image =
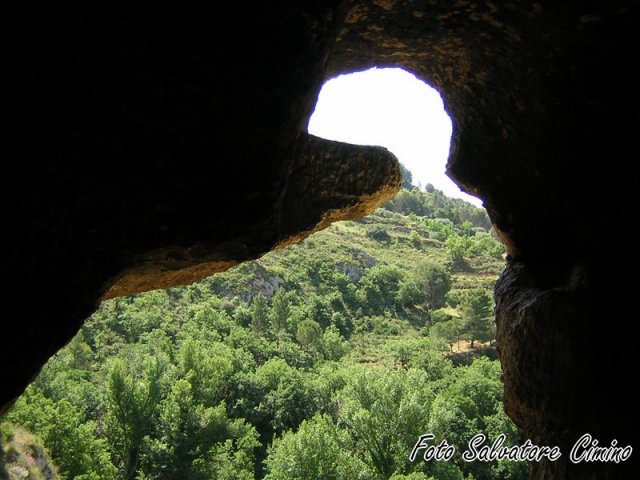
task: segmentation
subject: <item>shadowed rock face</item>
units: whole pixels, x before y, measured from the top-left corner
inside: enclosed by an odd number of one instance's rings
[[[640,15],[637,2],[378,0],[349,0],[330,2],[264,1],[258,6],[233,1],[196,10],[74,10],[16,7],[5,27],[13,40],[5,66],[10,75],[6,110],[11,121],[8,153],[1,178],[3,259],[5,316],[2,325],[0,405],[16,397],[48,357],[68,341],[102,296],[115,296],[190,282],[298,240],[333,221],[364,215],[399,189],[399,172],[394,157],[382,149],[346,146],[308,136],[304,129],[322,82],[332,75],[375,66],[401,66],[440,89],[455,126],[448,172],[467,190],[481,196],[510,253],[508,265],[496,288],[499,352],[504,372],[506,409],[528,438],[538,444],[562,446],[561,461],[533,465],[533,478],[634,478],[635,459],[624,464],[571,464],[567,457],[574,440],[587,431],[607,447],[613,438],[638,448],[636,405],[626,386],[637,379],[637,359],[623,326],[634,321],[635,283],[622,275],[636,273],[636,240],[629,230],[637,206],[638,44],[634,35]]]

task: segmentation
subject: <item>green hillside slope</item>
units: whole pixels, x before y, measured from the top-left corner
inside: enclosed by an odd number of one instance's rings
[[[525,478],[526,464],[507,462],[464,462],[460,456],[471,436],[482,432],[492,440],[504,432],[508,442],[518,442],[518,432],[502,411],[499,363],[480,356],[469,365],[453,366],[452,351],[490,344],[493,335],[491,289],[503,265],[503,247],[493,238],[486,212],[434,190],[429,193],[404,189],[392,202],[361,221],[338,223],[297,245],[268,255],[193,285],[105,301],[70,344],[52,359],[5,419],[40,435],[63,478],[264,479],[512,479]],[[456,447],[457,454],[448,462],[409,461],[408,456],[420,435],[433,432],[436,443],[445,440]]]

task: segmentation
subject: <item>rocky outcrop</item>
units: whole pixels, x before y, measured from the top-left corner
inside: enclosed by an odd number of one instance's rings
[[[302,135],[293,150],[291,170],[274,207],[274,230],[268,242],[250,251],[247,246],[251,240],[241,238],[219,244],[199,244],[187,247],[170,246],[159,249],[146,254],[138,259],[135,266],[124,271],[106,291],[103,299],[133,294],[154,289],[189,284],[227,269],[244,260],[254,258],[270,250],[281,248],[300,242],[311,234],[324,228],[336,221],[360,218],[392,198],[400,190],[401,176],[396,157],[384,148],[349,145],[322,139],[309,135]]]
[[[607,446],[612,439],[637,445],[635,403],[624,387],[638,376],[634,346],[619,342],[634,314],[635,285],[624,274],[636,272],[636,240],[627,228],[636,210],[638,97],[638,2],[565,1],[359,0],[308,3],[284,1],[229,2],[192,9],[89,7],[68,11],[57,5],[34,8],[14,6],[4,31],[14,40],[4,66],[10,74],[5,110],[11,120],[0,191],[5,305],[2,327],[0,402],[5,404],[17,395],[50,355],[69,339],[100,298],[188,282],[295,241],[337,219],[362,215],[393,193],[400,182],[394,158],[383,150],[349,147],[312,138],[303,132],[321,83],[331,75],[374,66],[403,66],[439,89],[455,126],[448,172],[468,191],[480,195],[509,251],[509,264],[496,289],[499,353],[504,369],[506,408],[526,436],[539,443],[567,446],[587,428]],[[571,464],[567,451],[559,462],[534,464],[533,478],[633,478],[636,458],[622,464]]]

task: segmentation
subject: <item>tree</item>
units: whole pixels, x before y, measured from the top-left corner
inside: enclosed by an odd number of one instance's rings
[[[196,402],[208,405],[215,405],[225,397],[226,388],[233,371],[232,358],[232,350],[227,346],[218,342],[206,344],[191,337],[182,342],[177,353],[177,359],[181,374],[191,385],[190,395],[194,397]]]
[[[410,190],[405,189],[401,190],[387,205],[387,208],[392,211],[408,215],[411,213],[422,216],[426,213],[424,202],[424,194],[418,190],[419,189],[415,187]]]
[[[373,478],[373,473],[368,466],[361,460],[351,453],[348,447],[352,442],[347,432],[337,427],[331,419],[324,415],[316,415],[310,420],[302,422],[297,432],[289,431],[283,434],[282,438],[276,438],[270,447],[266,461],[268,473],[264,480],[286,480],[294,478],[300,480],[334,479],[339,480],[349,480],[359,478]]]
[[[337,327],[331,324],[324,332],[322,340],[322,352],[325,359],[337,361],[345,355],[348,349],[347,343],[340,333]]]
[[[195,401],[190,383],[183,378],[175,382],[170,393],[159,406],[160,416],[158,428],[160,436],[152,442],[144,471],[152,478],[203,480],[210,478],[222,478],[218,471],[219,447],[224,447],[226,441],[239,439],[248,433],[250,438],[252,432],[255,446],[255,430],[243,428],[244,422],[231,420],[227,416],[224,403],[211,407],[205,407]],[[230,452],[232,457],[238,452],[233,447]]]
[[[90,366],[93,354],[90,348],[85,341],[82,328],[66,347],[72,356],[72,368],[88,370]]]
[[[303,320],[298,326],[296,334],[296,337],[299,343],[306,348],[314,348],[318,347],[322,336],[322,329],[318,323],[312,320]]]
[[[257,388],[255,392],[259,402],[258,410],[266,415],[269,425],[275,432],[280,433],[288,429],[295,429],[302,421],[315,413],[315,396],[309,385],[305,376],[301,371],[288,365],[284,360],[277,358],[272,358],[263,365],[257,368],[254,377]],[[270,433],[262,430],[261,434]]]
[[[271,320],[271,324],[273,331],[276,336],[287,327],[289,319],[290,310],[289,309],[289,302],[285,291],[282,287],[278,287],[272,299]]]
[[[455,233],[455,229],[451,220],[443,218],[436,218],[434,219],[425,219],[425,225],[429,231],[430,238],[433,238],[442,241],[446,241],[448,237]]]
[[[258,293],[253,299],[252,304],[252,328],[255,334],[262,336],[267,332],[268,326],[267,301],[266,297],[262,293]]]
[[[428,386],[424,373],[416,369],[396,370],[359,369],[353,368],[349,383],[338,395],[338,425],[345,427],[355,441],[354,449],[365,463],[373,468],[379,478],[389,478],[392,474],[421,467],[409,463],[406,452],[410,452],[416,440],[425,430],[433,394]]]
[[[395,308],[400,284],[405,275],[400,269],[394,266],[384,265],[376,265],[366,271],[359,281],[363,303],[371,313],[376,314],[381,313],[385,310]]]
[[[148,357],[141,361],[127,364],[121,359],[113,360],[108,370],[107,387],[107,428],[111,443],[115,446],[122,473],[122,477],[126,480],[135,478],[139,465],[140,456],[144,438],[152,432],[155,424],[156,408],[163,396],[161,383],[164,371],[161,361],[156,357]]]
[[[477,255],[487,255],[500,260],[505,251],[504,245],[494,238],[493,238],[491,234],[487,232],[482,231],[476,233],[473,238],[473,243],[472,252]]]
[[[453,264],[459,266],[464,264],[465,258],[473,244],[473,243],[470,237],[454,234],[447,238],[446,242],[446,246],[450,254]]]
[[[445,306],[445,296],[451,287],[451,279],[449,274],[444,267],[438,264],[426,261],[419,264],[416,269],[415,274],[415,280],[423,295],[425,306],[429,309],[436,309]]]
[[[250,327],[252,320],[252,314],[251,309],[246,305],[244,304],[239,306],[235,311],[234,317],[236,324],[242,327]]]
[[[486,341],[491,338],[491,323],[492,319],[491,312],[491,307],[492,301],[491,297],[486,289],[478,288],[468,291],[463,297],[459,309],[463,318],[464,334],[470,341],[473,349],[475,340]]]
[[[412,175],[411,171],[406,168],[401,162],[400,164],[400,168],[403,180],[402,183],[402,188],[409,190],[411,190],[415,187],[412,183]]]
[[[325,299],[319,296],[314,296],[307,300],[308,309],[308,313],[311,319],[315,320],[323,329],[330,325],[331,321],[331,309],[326,303]]]
[[[397,303],[402,307],[411,307],[421,302],[423,297],[421,289],[413,279],[407,279],[400,282],[398,292],[396,298]]]
[[[445,437],[460,453],[466,449],[468,440],[474,435],[480,433],[491,436],[491,440],[495,440],[495,433],[508,433],[508,441],[517,443],[518,437],[516,428],[495,424],[507,419],[497,414],[503,410],[502,401],[503,389],[499,380],[501,371],[499,363],[480,356],[471,365],[457,368],[451,383],[437,395],[432,405],[427,431],[436,435],[435,443]],[[479,478],[526,478],[526,472],[521,469],[517,475],[498,476],[495,468],[505,469],[496,462],[465,462],[457,453],[452,462],[462,469],[466,477]]]
[[[442,322],[436,323],[430,327],[429,333],[435,337],[444,339],[448,344],[450,348],[450,351],[453,351],[453,344],[461,339],[464,326],[460,319],[453,319]]]

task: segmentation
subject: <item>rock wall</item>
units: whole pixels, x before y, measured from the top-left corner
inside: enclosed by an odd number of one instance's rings
[[[573,465],[567,458],[571,443],[587,431],[607,446],[613,439],[638,446],[636,403],[627,387],[638,375],[635,347],[625,326],[635,321],[634,305],[637,240],[631,229],[637,209],[638,45],[635,28],[640,16],[638,1],[592,1],[350,0],[307,3],[282,0],[250,4],[232,1],[196,9],[154,7],[64,9],[56,5],[33,9],[16,5],[6,17],[11,51],[4,62],[9,81],[5,111],[11,120],[0,188],[5,307],[0,355],[0,405],[16,397],[49,356],[68,340],[101,298],[190,282],[299,239],[337,219],[361,216],[394,194],[400,182],[396,160],[384,150],[346,146],[309,137],[304,129],[322,82],[331,75],[376,66],[403,66],[440,90],[455,125],[448,173],[466,190],[481,196],[509,252],[508,265],[496,288],[499,353],[504,372],[506,409],[525,434],[537,444],[560,445],[565,453],[559,462],[533,464],[532,478],[634,478],[636,462]]]

